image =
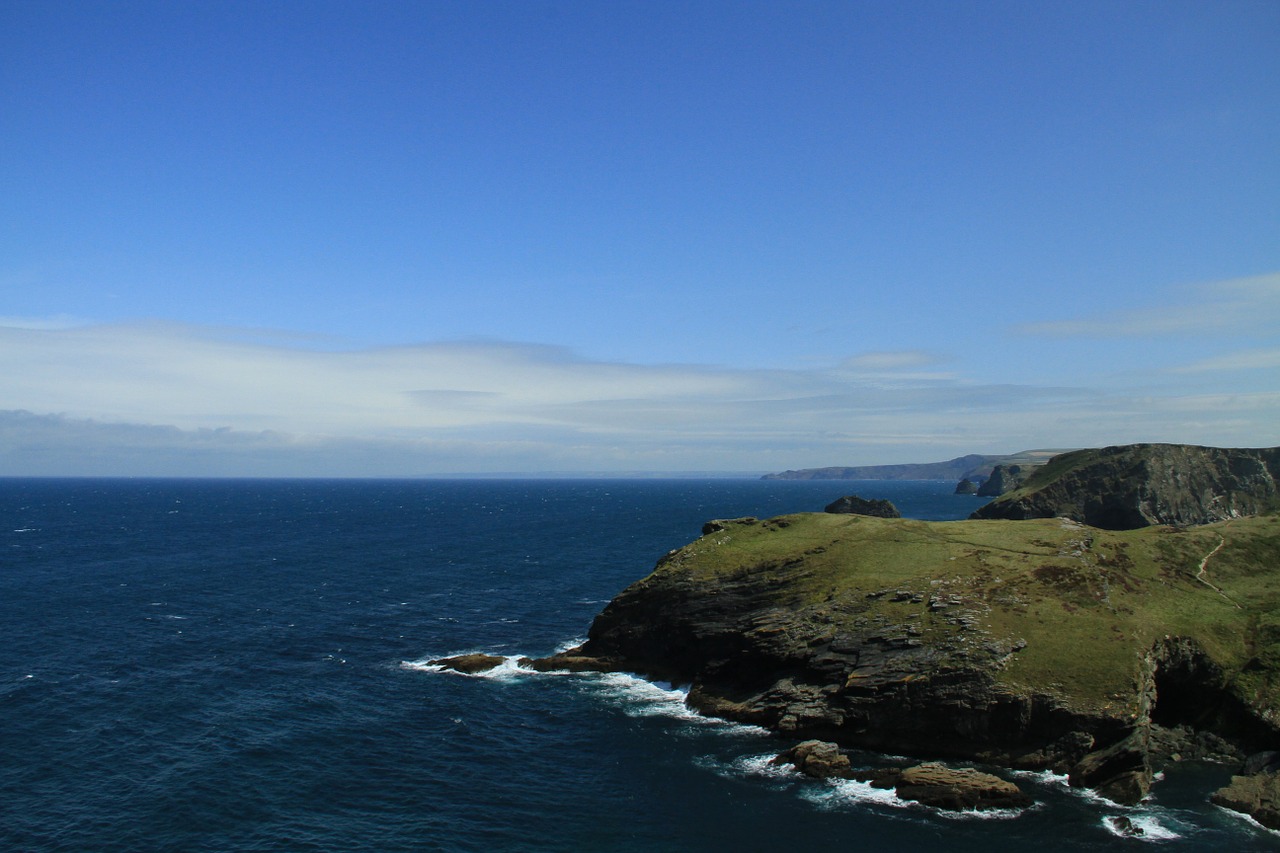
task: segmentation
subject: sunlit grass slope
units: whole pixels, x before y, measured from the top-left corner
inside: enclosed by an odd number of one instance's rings
[[[1012,690],[1055,693],[1077,707],[1122,712],[1135,700],[1134,686],[1148,650],[1163,637],[1193,637],[1228,675],[1232,691],[1276,722],[1280,713],[1280,515],[1252,517],[1183,530],[1165,527],[1125,531],[1100,530],[1065,520],[927,522],[820,513],[790,515],[758,522],[728,523],[670,556],[648,581],[676,578],[706,588],[750,576],[767,583],[776,574],[778,605],[838,628],[841,620],[908,626],[912,635],[938,647],[963,649],[969,643],[998,640],[1018,649],[996,676]]]

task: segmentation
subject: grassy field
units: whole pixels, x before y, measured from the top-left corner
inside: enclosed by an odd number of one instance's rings
[[[1280,515],[1246,518],[1188,529],[1158,528],[1108,532],[1064,520],[927,522],[820,513],[791,515],[754,523],[731,523],[683,548],[656,571],[653,580],[673,574],[707,586],[748,577],[777,582],[779,605],[838,627],[841,620],[902,626],[924,641],[961,651],[975,642],[998,642],[1017,648],[997,676],[1012,689],[1057,693],[1078,707],[1128,712],[1145,654],[1164,637],[1193,637],[1230,676],[1233,691],[1280,721]]]

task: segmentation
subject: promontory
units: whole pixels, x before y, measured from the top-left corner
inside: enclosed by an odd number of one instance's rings
[[[1008,767],[1054,769],[1116,801],[1133,802],[1145,795],[1162,761],[1202,757],[1241,763],[1252,753],[1253,776],[1242,777],[1241,790],[1276,791],[1275,767],[1265,752],[1280,749],[1280,514],[1276,514],[1280,450],[1228,452],[1166,444],[1076,452],[1052,461],[1008,500],[1029,509],[1006,519],[929,522],[851,514],[811,513],[710,523],[702,537],[662,558],[653,573],[624,590],[596,618],[581,648],[529,663],[538,668],[625,670],[690,685],[689,704],[710,715],[762,725],[783,736],[933,759],[975,760]],[[1280,814],[1222,797],[1222,803],[1280,823]]]

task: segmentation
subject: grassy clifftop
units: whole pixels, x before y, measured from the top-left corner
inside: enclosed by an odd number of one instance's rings
[[[1169,444],[1136,444],[1070,452],[1055,457],[1034,472],[1024,483],[974,512],[974,518],[1028,519],[1064,516],[1099,527],[1122,529],[1165,524],[1194,525],[1280,510],[1280,448],[1235,449]]]
[[[596,621],[584,651],[689,680],[741,704],[713,708],[785,729],[820,731],[850,743],[875,743],[908,716],[921,715],[919,725],[884,743],[908,744],[929,726],[956,743],[1032,742],[1065,734],[1054,726],[1103,730],[1152,720],[1220,730],[1244,715],[1253,734],[1271,738],[1280,722],[1280,515],[1247,517],[1192,529],[1101,530],[1063,519],[927,522],[821,513],[729,522],[663,559],[653,574],[624,591]],[[1193,649],[1197,661],[1168,661],[1171,639]],[[950,717],[933,706],[956,702]],[[995,730],[1011,715],[1011,731]],[[1064,709],[1073,720],[1053,722]],[[983,688],[954,688],[963,681]]]
[[[757,524],[736,525],[693,542],[660,568],[653,579],[679,574],[708,583],[756,572],[764,582],[772,568],[802,557],[787,567],[786,604],[838,625],[843,616],[913,629],[925,643],[953,647],[943,640],[962,634],[1023,644],[995,677],[1016,690],[1048,690],[1083,706],[1106,709],[1135,700],[1133,687],[1147,650],[1168,635],[1194,638],[1229,675],[1234,691],[1280,723],[1280,526],[1280,515],[1253,517],[1187,530],[1155,528],[1109,532],[1059,519],[940,523],[824,514],[787,516]]]

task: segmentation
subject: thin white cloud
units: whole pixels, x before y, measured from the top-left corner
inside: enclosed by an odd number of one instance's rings
[[[1017,333],[1030,336],[1057,338],[1076,337],[1104,338],[1119,337],[1163,337],[1181,335],[1218,335],[1264,333],[1274,334],[1280,327],[1280,272],[1260,276],[1222,281],[1183,288],[1161,295],[1166,303],[1145,309],[1114,314],[1098,313],[1086,318],[1055,320],[1024,324],[1013,329]]]
[[[1187,388],[1092,389],[1086,376],[1077,387],[979,383],[927,373],[936,358],[923,353],[868,353],[825,370],[740,370],[692,365],[638,365],[587,360],[558,347],[494,342],[452,342],[348,351],[308,349],[301,342],[264,344],[234,330],[147,324],[53,329],[0,328],[0,410],[0,473],[143,473],[319,475],[394,475],[448,472],[586,470],[776,470],[817,465],[912,461],[934,455],[1152,440],[1255,445],[1279,443],[1280,394],[1248,393],[1196,396]]]
[[[907,351],[890,351],[870,352],[851,357],[843,361],[841,366],[849,370],[875,372],[914,369],[933,364],[939,361],[935,355],[919,350],[909,350]]]
[[[0,316],[0,328],[28,329],[33,330],[55,330],[66,329],[86,325],[87,321],[65,314],[59,314],[46,317],[30,317]]]
[[[1188,373],[1268,370],[1280,370],[1280,349],[1255,349],[1224,354],[1175,368],[1175,372]]]

